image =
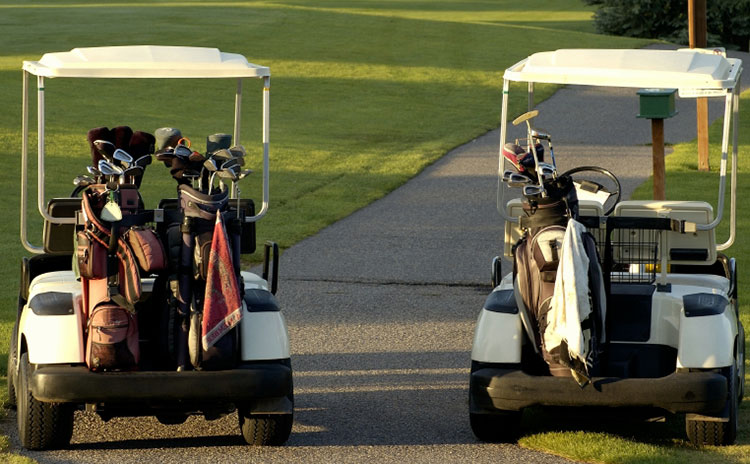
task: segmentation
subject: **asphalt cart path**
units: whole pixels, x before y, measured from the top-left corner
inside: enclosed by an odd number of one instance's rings
[[[280,287],[277,296],[286,315],[292,343],[296,409],[293,433],[284,447],[256,449],[245,446],[238,434],[236,414],[213,422],[195,416],[179,426],[163,426],[153,418],[114,419],[105,425],[96,415],[78,412],[71,450],[44,452],[19,451],[13,412],[3,425],[17,451],[43,463],[154,462],[175,463],[196,462],[387,462],[562,463],[571,461],[512,445],[484,444],[474,438],[468,422],[468,382],[471,347],[475,320],[489,291],[491,257],[503,254],[503,223],[496,209],[498,131],[493,131],[451,151],[401,188],[285,251],[280,260]],[[651,173],[650,122],[636,119],[637,105],[635,90],[609,91],[564,88],[539,106],[540,115],[534,123],[552,134],[559,169],[593,164],[612,170],[622,180],[625,197]],[[673,143],[694,139],[694,102],[679,101],[679,115],[665,123],[666,141]]]

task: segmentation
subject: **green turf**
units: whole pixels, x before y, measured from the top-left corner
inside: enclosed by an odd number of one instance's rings
[[[0,279],[11,283],[0,288],[0,366],[6,365],[8,333],[15,316],[19,259],[25,254],[18,241],[18,194],[20,139],[21,61],[38,59],[42,53],[89,46],[143,44],[211,46],[245,55],[251,61],[271,67],[271,209],[259,226],[259,240],[276,239],[285,248],[391,191],[450,149],[498,126],[502,69],[536,51],[566,47],[638,47],[645,42],[594,34],[590,9],[577,0],[495,1],[280,1],[270,2],[214,1],[84,2],[7,0],[0,5],[0,107],[0,157],[9,164],[0,173],[0,192],[7,201],[0,205],[1,256]],[[47,80],[47,195],[67,195],[73,176],[83,172],[89,160],[84,134],[92,127],[127,124],[138,130],[152,131],[160,126],[177,126],[203,150],[206,134],[231,131],[234,83],[221,81],[137,82]],[[257,170],[243,188],[243,195],[260,197],[260,83],[247,81],[244,88],[243,144],[250,150],[250,165]],[[151,205],[174,192],[174,183],[163,166],[151,165],[142,194]],[[543,440],[546,431],[524,438],[523,444],[560,454],[568,453],[562,440]],[[510,115],[521,113],[524,107],[523,92],[512,92]],[[613,444],[624,438],[586,434],[588,441]],[[31,239],[38,245],[40,225],[32,208]],[[543,99],[555,89],[539,85],[536,96]],[[666,457],[671,456],[671,445],[656,444]],[[32,103],[32,140],[35,115]]]

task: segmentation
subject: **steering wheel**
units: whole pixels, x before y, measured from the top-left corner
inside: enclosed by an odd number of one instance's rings
[[[560,176],[569,176],[575,183],[577,193],[579,194],[579,199],[586,199],[585,197],[587,192],[593,195],[589,198],[600,200],[606,216],[610,215],[614,210],[621,197],[621,184],[615,175],[610,171],[604,168],[596,166],[581,166],[568,170]],[[594,172],[608,178],[612,183],[615,189],[609,189],[596,182],[588,180],[582,180],[578,181],[573,178],[573,174],[578,174],[584,172]],[[615,200],[607,210],[606,207],[614,196]],[[606,194],[606,198],[602,197]]]

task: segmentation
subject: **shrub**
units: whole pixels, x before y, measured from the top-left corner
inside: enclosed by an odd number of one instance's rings
[[[688,27],[687,4],[684,0],[631,0],[627,1],[615,0],[583,0],[586,4],[596,6],[595,23],[598,32],[614,35],[647,38],[655,38],[684,44],[688,44]],[[723,46],[729,49],[739,49],[747,52],[750,44],[750,0],[713,0],[707,3],[707,46]]]

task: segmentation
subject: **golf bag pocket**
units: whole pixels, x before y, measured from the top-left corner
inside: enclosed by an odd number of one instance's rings
[[[196,242],[194,250],[194,257],[193,261],[194,267],[194,278],[205,281],[208,274],[209,261],[212,243],[213,233],[214,232],[210,231],[199,234],[195,237]]]
[[[80,276],[86,278],[103,278],[107,276],[107,249],[101,244],[95,240],[92,240],[90,236],[84,231],[79,231],[76,236],[76,248],[77,262]]]
[[[110,302],[103,302],[95,307],[89,317],[85,359],[89,369],[96,372],[105,371],[124,371],[136,369],[139,361],[139,336],[136,315],[121,307]]]
[[[138,226],[130,228],[125,235],[125,239],[132,249],[140,269],[147,273],[156,272],[166,269],[167,265],[166,253],[162,244],[155,232],[149,228]]]

